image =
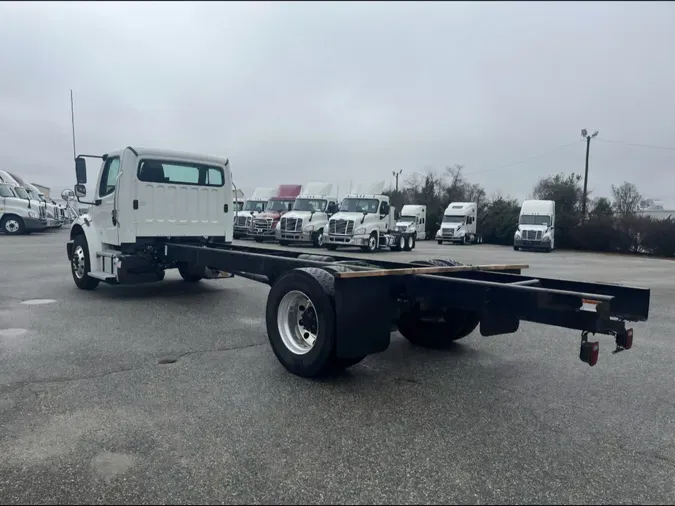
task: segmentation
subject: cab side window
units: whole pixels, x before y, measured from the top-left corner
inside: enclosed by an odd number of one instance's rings
[[[115,191],[115,187],[120,167],[120,160],[119,156],[114,158],[108,158],[103,169],[99,185],[98,195],[100,198],[111,194]]]

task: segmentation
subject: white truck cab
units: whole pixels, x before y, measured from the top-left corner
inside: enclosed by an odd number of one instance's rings
[[[10,176],[27,192],[32,201],[38,202],[44,211],[44,217],[47,219],[47,228],[58,228],[63,224],[60,218],[60,213],[57,205],[47,200],[46,196],[35,186],[25,180],[15,173],[5,172]]]
[[[276,188],[256,188],[250,197],[245,199],[242,210],[235,213],[234,224],[234,238],[245,237],[250,227],[255,214],[264,212],[269,199],[276,193]]]
[[[477,232],[477,203],[473,202],[451,202],[444,211],[440,229],[436,232],[436,239],[439,245],[445,242],[464,244],[469,244],[482,243],[482,238]]]
[[[89,211],[72,222],[67,250],[75,283],[82,289],[93,289],[101,280],[114,283],[156,281],[164,278],[164,269],[176,266],[163,266],[159,260],[163,243],[186,241],[213,243],[230,243],[233,235],[232,180],[228,159],[219,157],[155,149],[127,147],[101,156],[102,162],[91,202],[83,202],[79,199],[86,196],[87,168],[83,157],[76,158],[77,185],[74,192],[80,203],[90,204]],[[177,267],[185,279],[209,277],[209,274],[191,272],[188,264]]]
[[[409,250],[415,248],[415,238],[414,233],[397,231],[395,223],[395,209],[390,206],[389,197],[382,194],[384,187],[384,181],[372,185],[358,184],[358,189],[345,197],[340,203],[339,212],[330,217],[327,228],[324,232],[324,244],[327,249],[334,250],[339,246],[356,246],[367,252],[374,252],[384,247],[389,247],[392,251]]]
[[[19,235],[37,231],[43,231],[46,227],[46,219],[40,218],[39,211],[39,207],[32,203],[25,192],[16,185],[0,182],[0,230],[8,235]],[[21,196],[16,191],[22,191]]]
[[[549,200],[525,200],[522,205],[519,217],[519,222],[518,227],[514,235],[514,250],[525,249],[532,249],[550,252],[555,248],[555,201]]]
[[[415,236],[416,240],[426,240],[426,214],[427,210],[425,205],[404,205],[401,210],[399,218],[396,225],[397,230],[411,232]]]
[[[334,185],[321,182],[310,182],[303,188],[303,192],[295,200],[292,210],[281,217],[279,224],[275,231],[276,238],[282,246],[292,243],[310,243],[317,247],[323,247],[324,234],[329,218],[337,212],[337,197],[330,196]]]

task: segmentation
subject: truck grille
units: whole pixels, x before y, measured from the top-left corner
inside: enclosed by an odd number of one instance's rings
[[[251,218],[250,214],[249,216],[238,216],[237,218],[236,225],[234,226],[241,227],[247,227]]]
[[[270,219],[256,219],[254,220],[253,221],[253,228],[255,229],[266,230],[270,229],[272,224],[272,220]]]
[[[455,229],[451,228],[444,228],[446,229],[442,229],[442,236],[445,237],[454,237],[455,231]]]
[[[354,221],[348,220],[339,219],[337,220],[330,220],[329,225],[329,234],[339,234],[344,235],[353,234],[354,228]]]
[[[38,213],[39,211],[39,217],[42,219],[46,219],[46,208],[43,206],[39,206]]]
[[[290,232],[301,231],[302,229],[303,220],[295,218],[281,218],[280,229],[282,231]]]
[[[535,241],[533,240],[540,241],[542,240],[542,232],[540,231],[528,230],[523,232],[523,239],[528,240]]]

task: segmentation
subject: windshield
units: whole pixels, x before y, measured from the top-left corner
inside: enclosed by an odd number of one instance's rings
[[[12,190],[9,186],[2,184],[0,184],[0,197],[13,197],[14,195],[13,191]]]
[[[549,227],[551,223],[551,218],[546,215],[521,215],[519,220],[519,224],[524,225],[541,225]]]
[[[295,200],[270,200],[267,205],[265,209],[267,211],[286,211],[289,209],[289,205],[292,206]]]
[[[444,215],[443,218],[443,223],[461,223],[463,224],[465,220],[465,216],[459,215]]]
[[[250,200],[246,202],[245,203],[243,209],[245,211],[249,211],[260,212],[264,211],[267,203],[267,201],[254,201]]]
[[[236,202],[236,200],[233,204],[234,211],[237,212],[242,210],[243,208],[243,202]]]
[[[293,211],[307,211],[322,212],[326,209],[327,200],[298,199],[297,198],[293,206]]]
[[[29,199],[29,196],[25,189],[20,187],[16,187],[14,190],[18,197],[24,199]]]
[[[375,199],[368,199],[346,198],[341,202],[340,207],[340,211],[344,212],[377,213],[379,205],[379,200]]]

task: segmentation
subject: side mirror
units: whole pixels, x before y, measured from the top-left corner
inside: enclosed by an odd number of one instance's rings
[[[64,189],[61,194],[61,198],[65,201],[68,202],[75,199],[75,195],[73,191],[73,190],[68,189]]]
[[[74,188],[74,192],[75,196],[80,197],[85,197],[86,195],[86,186],[83,184],[76,184]]]
[[[78,185],[83,185],[87,183],[86,162],[84,158],[79,157],[75,159],[76,178]],[[77,194],[77,189],[75,193]],[[85,192],[86,194],[86,189]]]

